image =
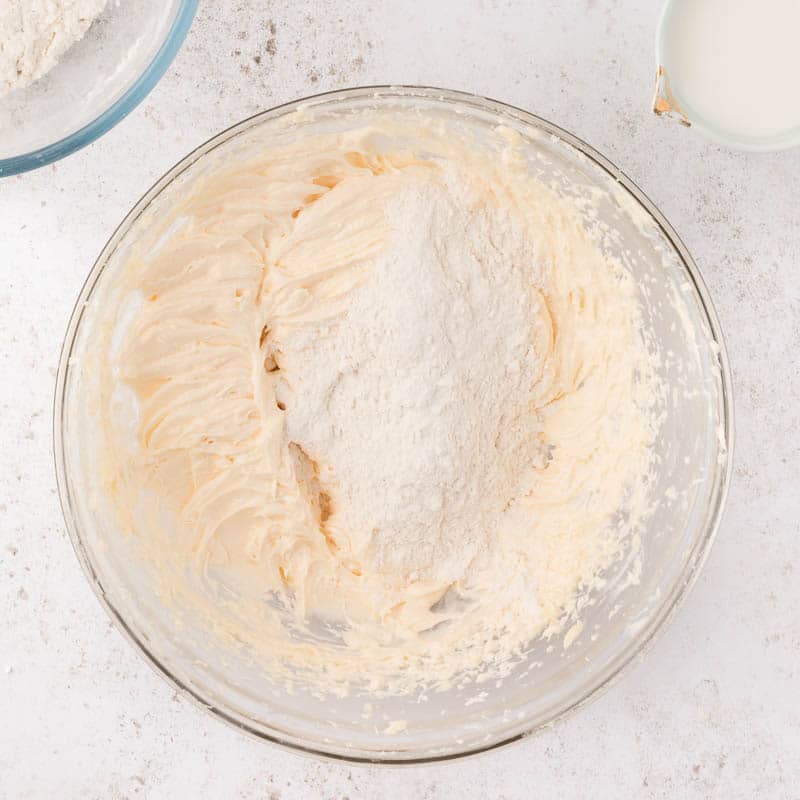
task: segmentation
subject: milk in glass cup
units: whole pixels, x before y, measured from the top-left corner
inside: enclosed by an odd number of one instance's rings
[[[653,110],[658,114],[667,114],[718,142],[743,150],[777,150],[800,144],[800,44],[800,0],[668,0],[663,10],[656,37],[657,73]]]

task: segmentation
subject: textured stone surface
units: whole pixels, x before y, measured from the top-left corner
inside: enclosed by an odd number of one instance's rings
[[[402,2],[207,0],[170,72],[140,107],[100,141],[57,164],[0,182],[0,442],[0,798],[277,798],[628,797],[798,797],[800,768],[800,381],[800,229],[798,225],[800,150],[752,156],[725,150],[648,113],[653,69],[653,38],[659,3],[654,0]],[[80,285],[109,234],[141,193],[175,161],[211,135],[260,109],[310,93],[351,85],[387,82],[433,84],[482,93],[528,108],[576,133],[613,159],[663,209],[693,252],[712,292],[727,336],[736,387],[738,442],[730,502],[717,543],[694,592],[644,662],[594,705],[554,729],[511,748],[454,765],[388,770],[321,763],[246,739],[175,696],[116,633],[87,586],[66,536],[56,495],[51,452],[52,389],[63,332]]]

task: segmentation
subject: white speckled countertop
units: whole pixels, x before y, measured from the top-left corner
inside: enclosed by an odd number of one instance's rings
[[[800,268],[800,150],[764,155],[731,153],[649,113],[657,0],[580,0],[405,2],[207,0],[170,72],[139,108],[100,141],[54,165],[0,182],[0,364],[0,798],[234,798],[270,800],[304,798],[505,798],[563,797],[800,798]],[[245,738],[177,697],[114,630],[85,581],[65,532],[56,493],[51,451],[52,394],[59,350],[71,308],[89,268],[114,227],[148,186],[178,159],[214,133],[259,110],[310,93],[352,85],[388,82],[431,84],[485,94],[534,111],[579,135],[617,163],[665,212],[693,253],[713,295],[726,334],[734,373],[738,439],[730,501],[716,545],[695,590],[647,658],[605,696],[562,725],[510,748],[456,764],[391,770],[322,763]]]

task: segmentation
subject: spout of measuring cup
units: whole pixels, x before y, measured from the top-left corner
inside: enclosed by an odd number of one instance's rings
[[[691,122],[681,108],[671,91],[668,76],[663,66],[659,66],[657,70],[654,95],[652,107],[653,112],[659,116],[667,116],[678,121],[681,124],[687,127],[691,127]]]

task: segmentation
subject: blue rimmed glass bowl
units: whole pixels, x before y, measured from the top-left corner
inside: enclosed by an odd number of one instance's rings
[[[14,91],[0,98],[0,177],[31,170],[59,159],[90,143],[109,130],[130,112],[154,87],[172,61],[186,36],[197,8],[198,0],[109,0],[107,7],[82,38],[69,50],[52,70],[31,85]]]

